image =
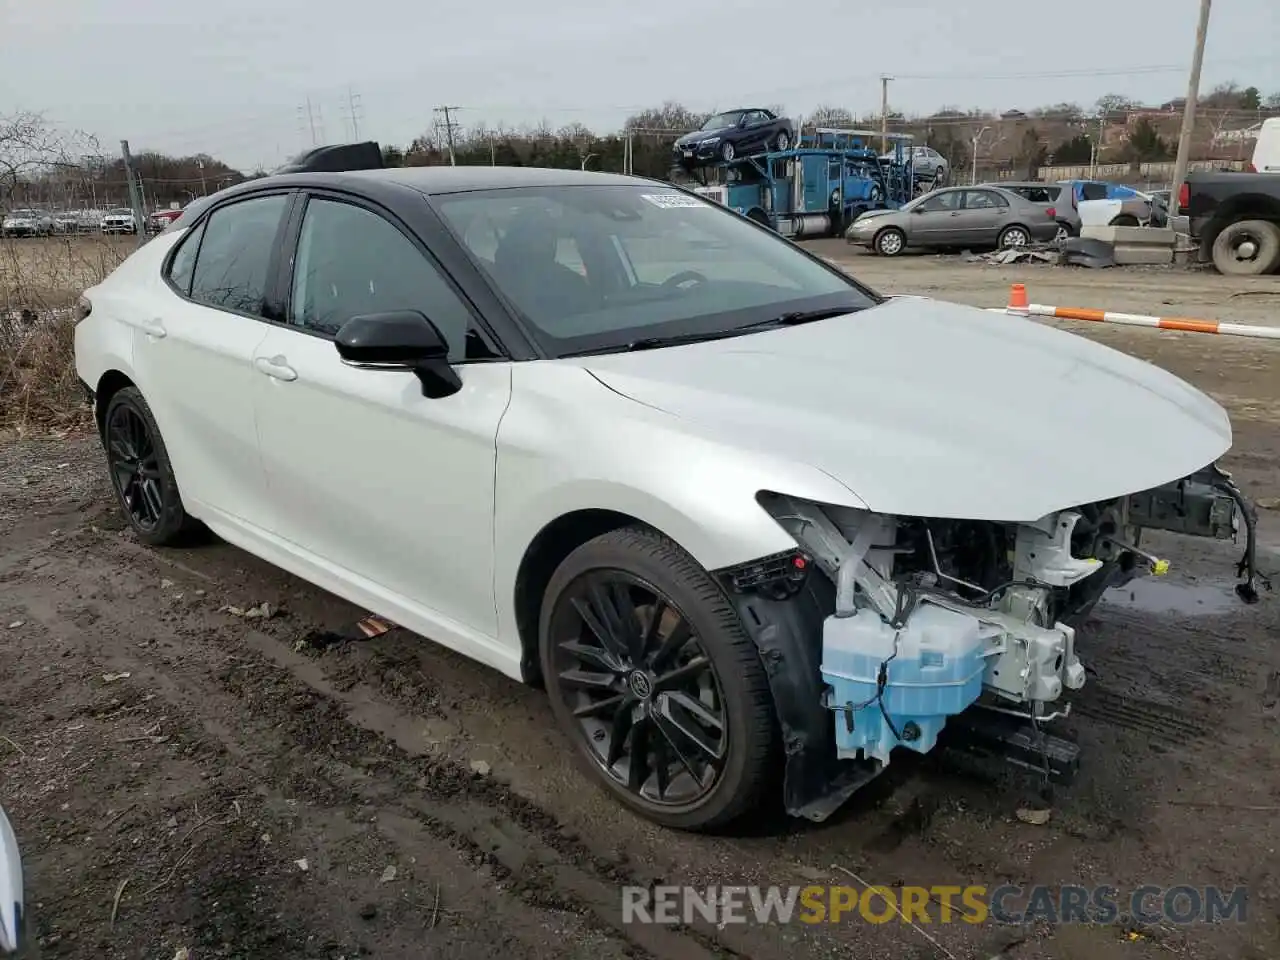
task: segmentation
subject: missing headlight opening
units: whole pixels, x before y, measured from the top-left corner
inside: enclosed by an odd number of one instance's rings
[[[762,492],[760,503],[797,542],[797,553],[768,558],[735,574],[733,589],[750,592],[755,576],[764,596],[776,601],[794,593],[805,572],[824,576],[835,590],[821,624],[821,704],[834,719],[835,756],[879,773],[899,746],[924,754],[934,748],[949,719],[965,714],[961,729],[990,751],[1046,774],[1070,775],[1074,746],[1044,733],[1041,725],[1068,712],[1062,695],[1086,685],[1086,670],[1076,651],[1076,629],[1107,590],[1144,574],[1163,574],[1169,564],[1140,545],[1143,530],[1155,529],[1232,541],[1246,533],[1237,591],[1246,602],[1256,601],[1260,578],[1254,567],[1255,515],[1228,475],[1213,465],[1183,479],[1149,491],[1059,510],[1030,523],[892,516]]]

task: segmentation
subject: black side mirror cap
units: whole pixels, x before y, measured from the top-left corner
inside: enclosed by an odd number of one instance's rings
[[[449,345],[435,324],[419,311],[408,310],[356,316],[345,322],[336,334],[335,345],[342,360],[352,365],[375,368],[412,370],[421,382],[424,396],[438,398],[456,393],[461,387],[461,380],[448,362]]]

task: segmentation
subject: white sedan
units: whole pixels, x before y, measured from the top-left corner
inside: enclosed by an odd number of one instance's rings
[[[119,504],[140,540],[170,545],[201,524],[243,549],[513,678],[546,686],[556,718],[592,776],[623,803],[659,823],[692,830],[727,824],[777,789],[793,814],[821,820],[902,750],[930,751],[943,724],[964,714],[1017,725],[1010,713],[1047,717],[1084,678],[1072,627],[1109,587],[1161,564],[1136,546],[1143,526],[1229,539],[1248,527],[1244,595],[1252,600],[1252,509],[1214,462],[1231,447],[1231,425],[1218,403],[1162,370],[1087,340],[1028,321],[921,298],[886,299],[766,228],[669,184],[592,172],[476,167],[343,170],[344,148],[332,148],[279,173],[204,198],[83,297],[75,338],[77,371],[91,394]]]

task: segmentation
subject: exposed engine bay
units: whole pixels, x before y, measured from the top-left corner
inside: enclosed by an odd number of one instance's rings
[[[1076,651],[1076,630],[1106,590],[1142,575],[1163,575],[1169,564],[1141,547],[1142,530],[1160,530],[1233,541],[1246,534],[1237,590],[1244,602],[1255,602],[1259,585],[1269,586],[1254,568],[1256,513],[1226,473],[1212,465],[1184,479],[1149,491],[1062,510],[1028,523],[897,517],[770,494],[761,495],[761,503],[795,539],[801,550],[788,560],[738,572],[735,584],[780,602],[818,570],[834,585],[834,602],[825,612],[821,630],[821,705],[833,717],[836,756],[879,772],[899,746],[924,754],[933,749],[948,720],[975,707],[1016,719],[1024,731],[1013,734],[1041,753],[1045,771],[1051,766],[1041,725],[1068,712],[1062,694],[1085,686],[1087,672]]]

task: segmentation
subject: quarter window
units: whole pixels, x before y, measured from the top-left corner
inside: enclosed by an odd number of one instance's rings
[[[172,284],[184,295],[190,295],[195,263],[206,224],[202,222],[182,240],[170,263],[169,278]]]
[[[406,235],[384,217],[364,208],[340,201],[314,198],[308,202],[296,253],[289,322],[332,337],[345,322],[356,316],[410,310],[421,312],[435,324],[449,345],[449,360],[493,358],[497,355],[461,297],[453,289],[443,273]]]
[[[288,201],[287,195],[279,194],[240,201],[214,211],[207,221],[199,249],[190,290],[191,299],[213,306],[258,316],[264,314],[273,251],[275,250],[279,223]]]

